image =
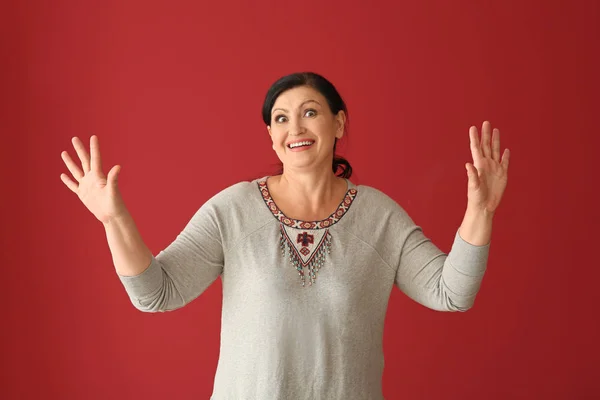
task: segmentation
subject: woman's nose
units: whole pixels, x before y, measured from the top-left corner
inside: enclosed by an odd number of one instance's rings
[[[289,134],[295,136],[304,133],[304,128],[302,123],[301,120],[296,119],[292,119],[291,121],[290,119],[289,130]]]

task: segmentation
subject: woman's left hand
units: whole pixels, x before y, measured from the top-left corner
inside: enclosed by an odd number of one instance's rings
[[[468,176],[468,210],[481,211],[487,215],[492,216],[498,207],[507,184],[507,175],[509,163],[510,152],[506,148],[500,160],[500,133],[498,129],[494,129],[492,134],[491,124],[486,120],[482,126],[482,137],[480,141],[477,129],[474,125],[469,129],[470,143],[470,147],[473,159],[473,164],[469,163],[465,164]]]

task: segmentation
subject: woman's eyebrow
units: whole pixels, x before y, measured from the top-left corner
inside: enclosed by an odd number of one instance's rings
[[[305,101],[299,106],[301,107],[306,104],[310,102],[313,102],[317,104],[321,105],[318,101],[310,99]],[[288,110],[281,108],[277,108],[272,110],[272,114],[277,110],[282,110],[280,111],[288,112]]]

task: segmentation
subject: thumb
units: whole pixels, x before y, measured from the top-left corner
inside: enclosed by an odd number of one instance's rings
[[[476,169],[472,164],[466,162],[465,167],[467,171],[468,181],[468,186],[474,189],[478,188],[479,184],[479,180],[478,173]]]
[[[121,170],[121,166],[120,165],[116,165],[112,167],[108,173],[107,178],[107,184],[113,188],[116,188],[118,183],[118,176]]]

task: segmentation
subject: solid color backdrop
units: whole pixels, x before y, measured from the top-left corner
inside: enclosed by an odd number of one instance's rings
[[[172,241],[203,202],[231,184],[273,173],[277,160],[259,113],[265,93],[272,81],[291,72],[310,70],[323,74],[337,86],[350,108],[350,131],[339,149],[354,166],[353,182],[378,187],[401,204],[439,247],[447,252],[466,209],[466,163],[470,158],[468,128],[489,119],[501,132],[501,145],[512,152],[508,189],[495,219],[488,270],[473,309],[465,313],[439,313],[416,304],[394,287],[389,304],[384,337],[385,365],[383,388],[386,399],[585,399],[600,395],[598,376],[599,349],[597,240],[598,206],[598,171],[593,157],[598,151],[599,2],[593,1],[378,1],[356,4],[338,1],[168,1],[7,1],[1,6],[2,80],[0,116],[2,301],[2,399],[206,399],[210,396],[219,350],[221,283],[218,279],[203,295],[179,311],[161,314],[140,313],[131,304],[114,271],[103,228],[59,179],[66,170],[59,153],[67,149],[75,157],[70,138],[98,135],[106,169],[121,163],[120,188],[147,244],[155,254]]]

